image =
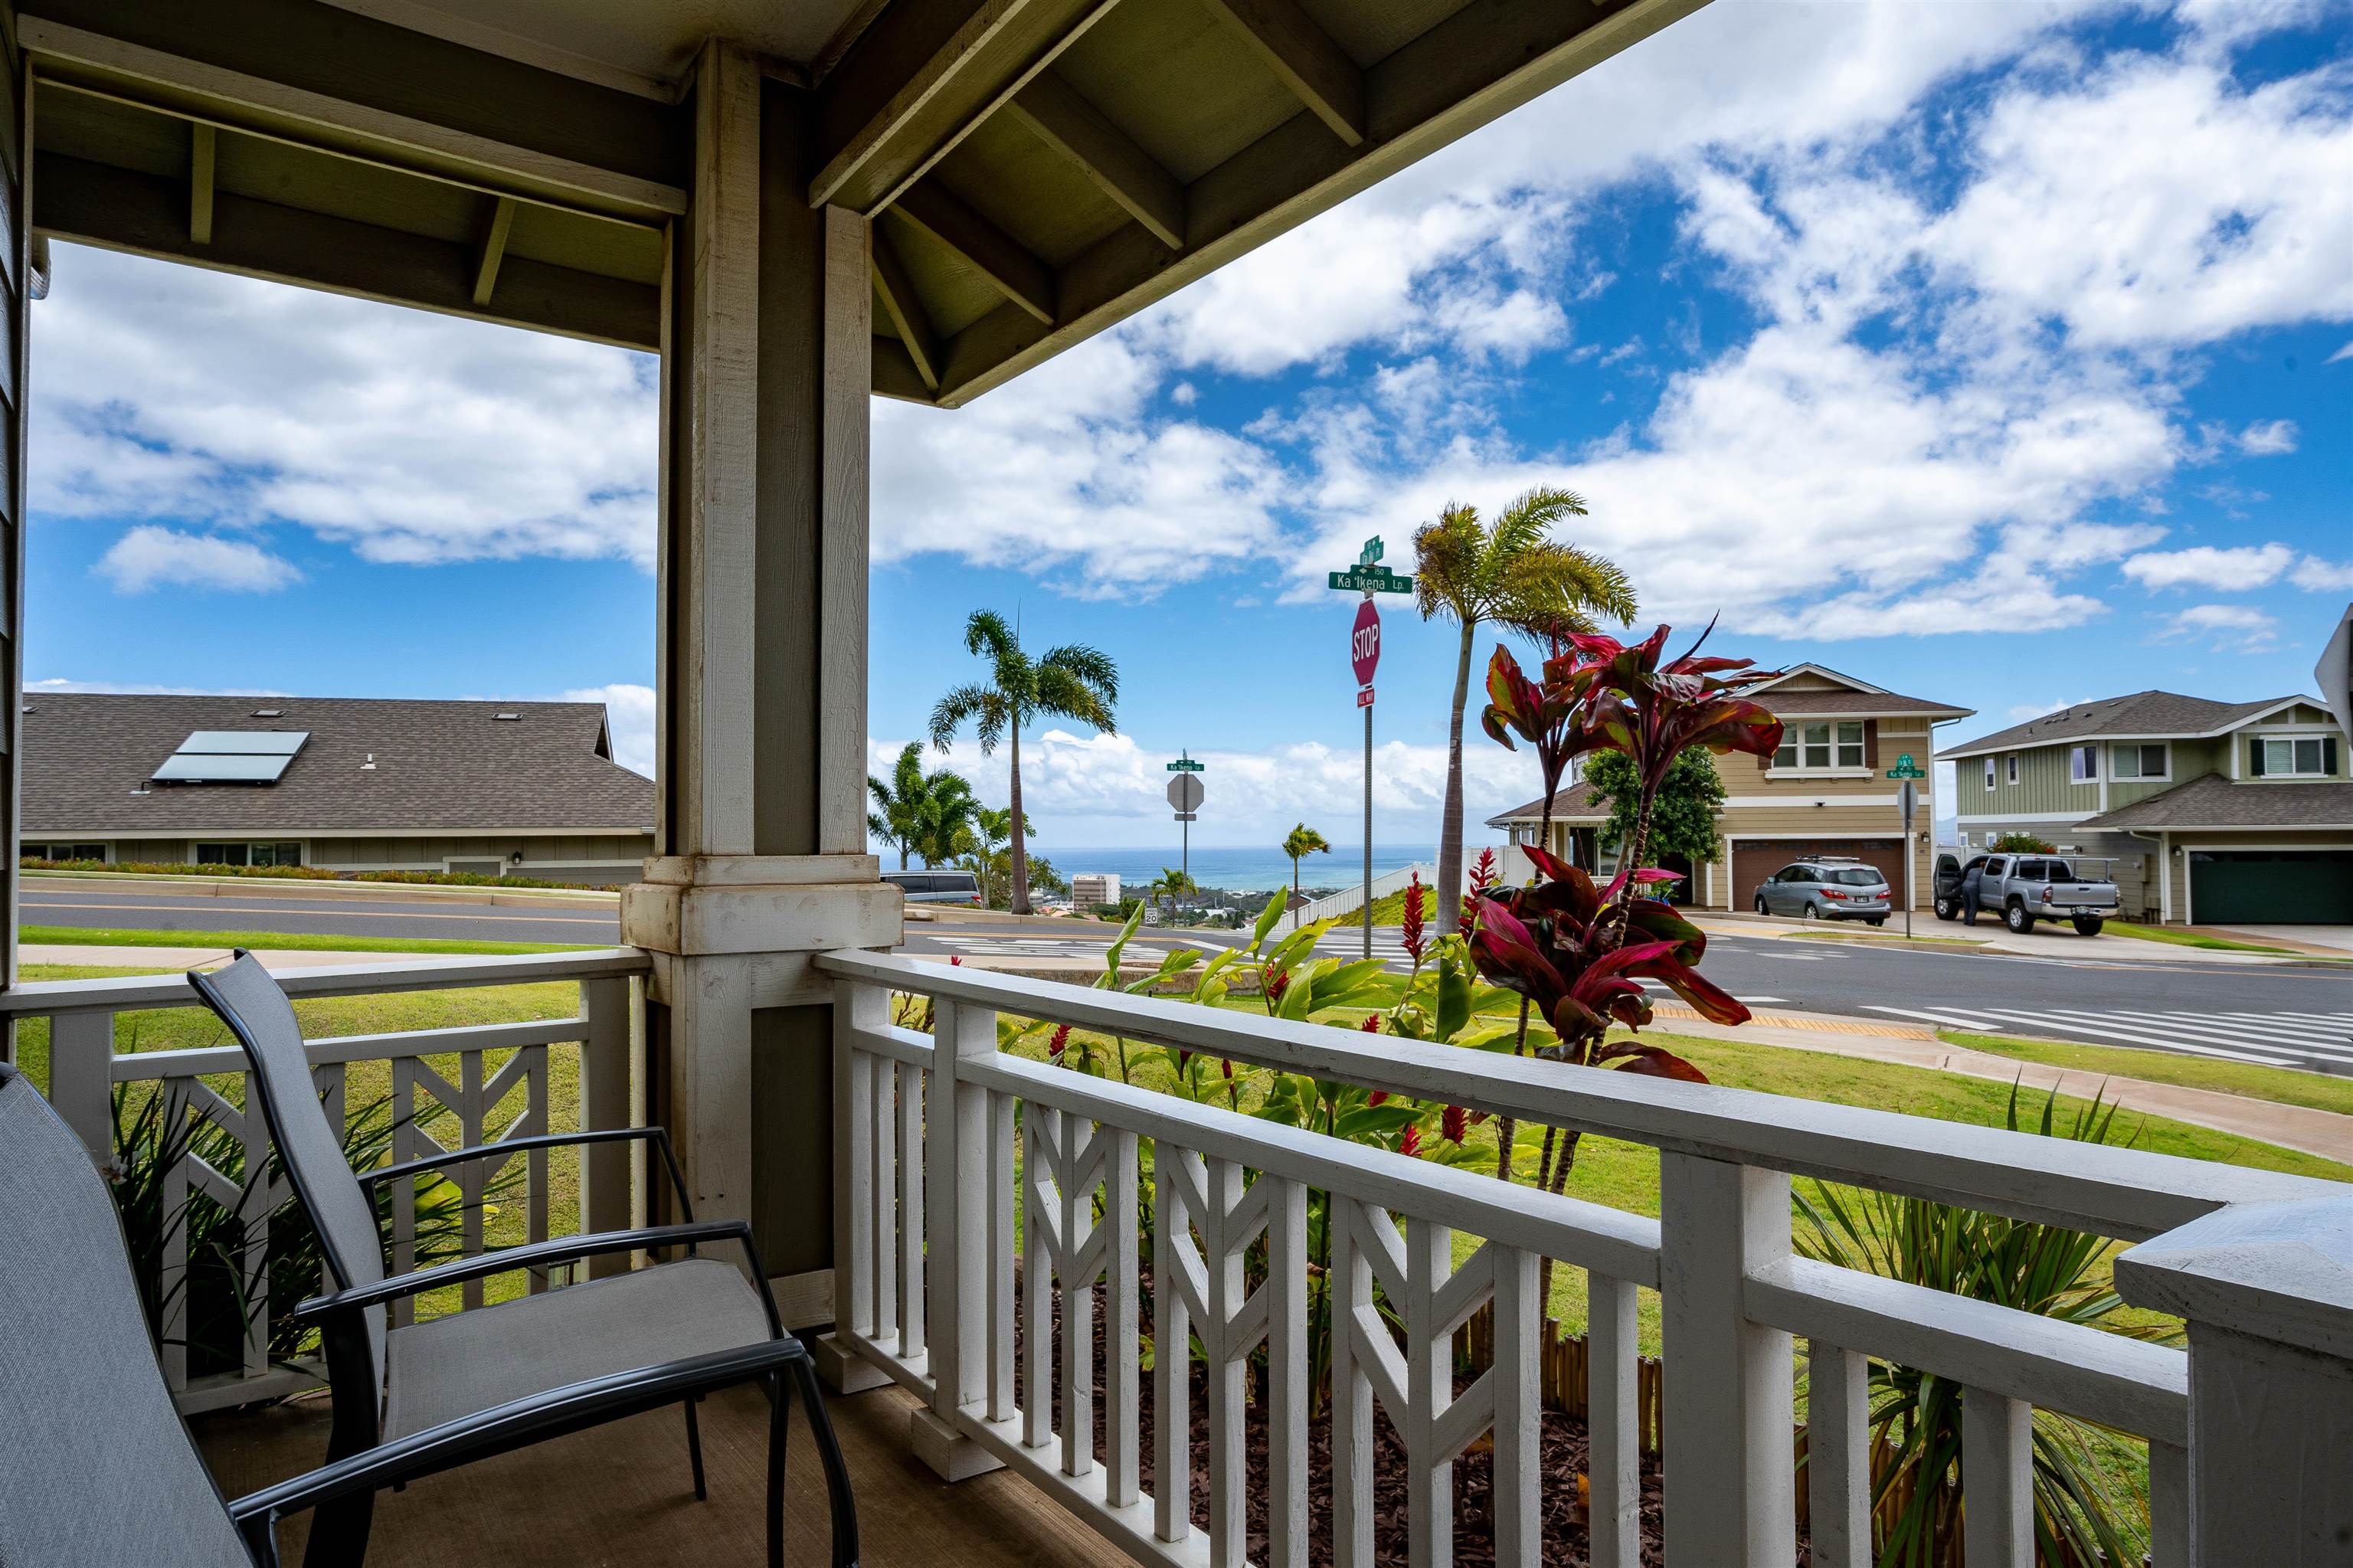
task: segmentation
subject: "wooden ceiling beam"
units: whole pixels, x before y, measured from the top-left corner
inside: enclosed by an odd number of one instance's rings
[[[1355,146],[1339,143],[1322,117],[1304,111],[1186,186],[1187,245],[1174,252],[1138,226],[1126,225],[1060,266],[1054,321],[1001,307],[944,342],[941,405],[956,407],[1145,308],[1700,8],[1703,0],[1476,0],[1365,71],[1366,137]]]
[[[871,216],[896,201],[976,128],[1047,69],[1054,58],[1111,9],[1117,0],[896,0],[870,26],[818,89],[819,170],[809,186],[811,205],[838,204]]]
[[[1203,0],[1209,10],[1239,32],[1291,91],[1350,148],[1360,145],[1366,139],[1366,72],[1293,0]]]
[[[197,247],[210,244],[214,216],[216,131],[213,124],[198,122],[191,125],[190,239]]]
[[[935,392],[940,383],[940,362],[935,333],[905,272],[894,245],[879,224],[871,229],[871,274],[884,309],[925,389]]]
[[[1041,323],[1051,325],[1056,318],[1056,282],[1050,269],[1039,259],[934,180],[911,187],[893,208],[928,236],[955,252],[1000,291],[1013,303]]]
[[[1176,178],[1056,72],[1044,70],[1009,101],[1009,111],[1048,144],[1072,161],[1108,196],[1171,249],[1182,249],[1185,238],[1186,193]]]

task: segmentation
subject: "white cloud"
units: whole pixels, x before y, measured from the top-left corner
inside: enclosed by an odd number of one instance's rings
[[[2007,711],[2012,722],[2023,722],[2062,711],[2074,705],[2080,699],[2065,699],[2041,704],[2022,704],[2011,705]]]
[[[2262,456],[2292,454],[2297,448],[2299,431],[2295,421],[2284,418],[2249,425],[2237,438],[2239,448],[2249,455]]]
[[[2313,556],[2306,556],[2291,572],[2290,579],[2296,586],[2309,591],[2340,591],[2353,588],[2353,561],[2333,562]]]
[[[656,694],[652,687],[641,684],[620,683],[563,692],[561,701],[602,703],[606,707],[614,761],[649,778],[656,775]]]
[[[26,682],[24,689],[28,697],[46,692],[222,696],[230,695],[291,695],[276,688],[237,687],[233,688],[202,688],[166,684],[102,681],[90,682],[63,677],[47,677]]]
[[[2249,605],[2202,604],[2189,608],[2167,618],[2158,635],[2159,641],[2204,641],[2216,649],[2252,653],[2268,651],[2276,645],[2277,620],[2274,616]]]
[[[654,561],[656,429],[653,360],[627,351],[75,247],[58,246],[53,291],[33,316],[41,396],[34,402],[31,482],[35,511],[58,515],[235,524],[277,521],[301,525],[371,560],[417,563],[533,556]]]
[[[2330,355],[2325,364],[2334,364],[2353,359],[2353,341],[2348,341]]]
[[[1192,754],[1207,765],[1204,817],[1220,842],[1276,838],[1297,820],[1330,824],[1357,822],[1363,807],[1363,752],[1303,742],[1252,751],[1193,748]],[[1051,728],[1022,737],[1024,809],[1038,824],[1085,824],[1080,831],[1124,836],[1124,823],[1166,821],[1165,762],[1178,747],[1126,735],[1089,735]],[[1392,742],[1375,747],[1375,810],[1388,832],[1408,837],[1434,832],[1442,801],[1446,764],[1444,747]],[[1531,798],[1540,787],[1533,761],[1475,738],[1465,748],[1466,821],[1473,843],[1484,839],[1483,818]],[[984,802],[1001,808],[1008,799],[1008,759],[1005,747],[984,758],[974,743],[960,738],[944,756],[927,747],[926,767],[950,768],[965,776]],[[905,740],[869,739],[869,771],[885,775]],[[1039,852],[1052,856],[1052,842],[1039,842]]]
[[[297,567],[250,542],[215,535],[191,534],[149,524],[129,529],[91,569],[108,578],[121,593],[142,593],[157,587],[248,592],[270,592],[302,579]]]
[[[2274,542],[2258,546],[2224,547],[2197,546],[2176,551],[2137,555],[2122,562],[2121,572],[2152,591],[2171,588],[2192,587],[2219,591],[2244,591],[2274,583],[2295,563],[2296,553],[2286,545]]]

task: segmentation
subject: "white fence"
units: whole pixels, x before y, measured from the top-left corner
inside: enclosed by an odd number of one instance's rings
[[[1279,918],[1271,931],[1274,936],[1286,936],[1309,924],[1355,913],[1365,906],[1366,885],[1358,885],[1312,901]],[[1433,885],[1437,867],[1419,863],[1375,877],[1369,885],[1374,902],[1404,889],[1417,874],[1426,888]],[[1434,922],[1436,916],[1435,894],[1425,913]]]
[[[582,1127],[623,1126],[629,1120],[633,979],[649,967],[646,955],[630,948],[580,952],[296,969],[276,976],[294,998],[363,995],[563,980],[578,981],[582,1005],[576,1017],[314,1039],[306,1047],[330,1117],[343,1126],[348,1068],[356,1062],[389,1064],[392,1160],[409,1160],[451,1149],[549,1131],[549,1046],[579,1042]],[[160,1353],[168,1383],[185,1411],[200,1411],[290,1393],[321,1381],[320,1370],[304,1362],[272,1364],[267,1266],[269,1217],[290,1194],[285,1181],[237,1181],[187,1148],[164,1174]],[[27,983],[0,994],[0,1019],[12,1025],[44,1017],[49,1023],[48,1100],[101,1163],[114,1160],[112,1094],[119,1084],[153,1083],[164,1097],[164,1125],[183,1134],[196,1118],[215,1124],[240,1146],[244,1172],[266,1171],[269,1143],[262,1118],[244,1092],[245,1056],[223,1029],[219,1046],[117,1054],[116,1015],[135,1011],[202,1006],[181,974]],[[187,1351],[188,1197],[195,1192],[241,1218],[242,1255],[234,1260],[249,1298],[241,1368],[191,1380]],[[628,1226],[633,1152],[622,1144],[582,1150],[581,1213],[589,1229]],[[483,1250],[484,1196],[514,1156],[457,1166],[448,1174],[464,1198],[460,1220],[464,1253]],[[527,1241],[547,1239],[549,1189],[548,1151],[525,1151],[520,1191]],[[416,1182],[394,1196],[389,1263],[395,1273],[415,1266]],[[525,1091],[521,1113],[497,1127],[487,1119],[519,1086]],[[434,1069],[427,1058],[457,1056],[456,1083]],[[481,1283],[465,1285],[465,1306],[480,1305]]]
[[[1537,1561],[1536,1263],[1546,1255],[1588,1271],[1592,1306],[1591,1561],[1613,1568],[1637,1563],[1636,1289],[1657,1288],[1664,1309],[1667,1555],[1672,1563],[1786,1567],[1794,1551],[1793,1351],[1803,1338],[1812,1376],[1809,1493],[1814,1563],[1862,1568],[1870,1562],[1866,1357],[1930,1372],[1965,1388],[1968,1568],[2032,1568],[2032,1408],[2041,1405],[2147,1440],[2157,1563],[2189,1563],[2189,1358],[2185,1352],[1803,1259],[1791,1251],[1792,1175],[1883,1189],[2136,1241],[2217,1213],[2319,1212],[2344,1202],[2334,1183],[1904,1116],[1462,1051],[861,953],[818,960],[838,980],[836,1131],[839,1346],[922,1395],[915,1446],[944,1476],[1010,1466],[1143,1563],[1242,1563],[1244,1363],[1266,1345],[1272,1568],[1306,1563],[1305,1195],[1320,1188],[1333,1202],[1335,1544],[1340,1568],[1371,1562],[1371,1406],[1380,1404],[1410,1453],[1409,1560],[1419,1568],[1451,1561],[1452,1460],[1492,1432],[1497,1562]],[[1661,1151],[1662,1216],[1653,1221],[998,1053],[999,1012],[1648,1144]],[[1137,1485],[1140,1287],[1151,1268],[1156,1454],[1187,1453],[1187,1331],[1208,1355],[1208,1528],[1194,1530],[1187,1464],[1163,1460],[1156,1496]],[[1487,1300],[1495,1302],[1494,1366],[1461,1396],[1453,1393],[1448,1337]],[[1088,1325],[1106,1314],[1106,1461],[1094,1457]],[[891,1025],[892,991],[934,998],[932,1035]],[[1155,1256],[1139,1257],[1139,1145],[1149,1139]],[[2207,1563],[2319,1563],[2249,1543]],[[1264,1236],[1265,1280],[1245,1296],[1243,1254]],[[2299,1526],[2285,1504],[2263,1518],[2281,1543]],[[1044,1328],[1058,1299],[1064,1329],[1059,1369]],[[1375,1281],[1403,1326],[1401,1340],[1375,1310]],[[2342,1430],[2351,1398],[2326,1406],[2325,1430]],[[1481,1241],[1454,1265],[1455,1231]]]

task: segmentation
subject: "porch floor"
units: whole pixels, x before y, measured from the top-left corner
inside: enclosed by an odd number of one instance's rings
[[[435,1476],[378,1499],[368,1559],[369,1568],[504,1568],[515,1564],[692,1564],[697,1568],[763,1564],[766,1401],[748,1386],[712,1395],[700,1416],[711,1499],[693,1499],[681,1412],[661,1410]],[[893,1385],[828,1402],[855,1487],[865,1568],[1107,1568],[1128,1560],[1019,1478],[1000,1470],[949,1487],[912,1455],[906,1438],[913,1397]],[[198,1416],[191,1425],[223,1491],[234,1498],[321,1463],[330,1426],[327,1399],[316,1394],[265,1410]],[[805,1422],[797,1409],[790,1438],[786,1504],[786,1563],[821,1566],[829,1561],[828,1514],[820,1466]],[[284,1560],[297,1563],[309,1525],[305,1515],[280,1527]]]

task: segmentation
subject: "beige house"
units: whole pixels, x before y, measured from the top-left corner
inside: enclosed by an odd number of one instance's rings
[[[1819,854],[1853,857],[1879,868],[1897,890],[1903,887],[1907,848],[1899,801],[1900,783],[1885,775],[1906,755],[1927,772],[1935,726],[1968,716],[1971,710],[1899,694],[1815,663],[1806,662],[1747,693],[1785,722],[1784,744],[1770,760],[1733,755],[1715,759],[1727,793],[1718,824],[1721,842],[1716,861],[1694,868],[1662,856],[1669,868],[1687,873],[1689,899],[1704,908],[1747,908],[1757,883],[1796,857]],[[1598,833],[1608,819],[1581,783],[1556,796],[1551,832],[1553,852],[1592,868],[1602,861]],[[1931,779],[1922,779],[1908,849],[1915,906],[1929,905],[1933,850]],[[1543,806],[1541,798],[1488,820],[1516,845],[1535,842]]]

